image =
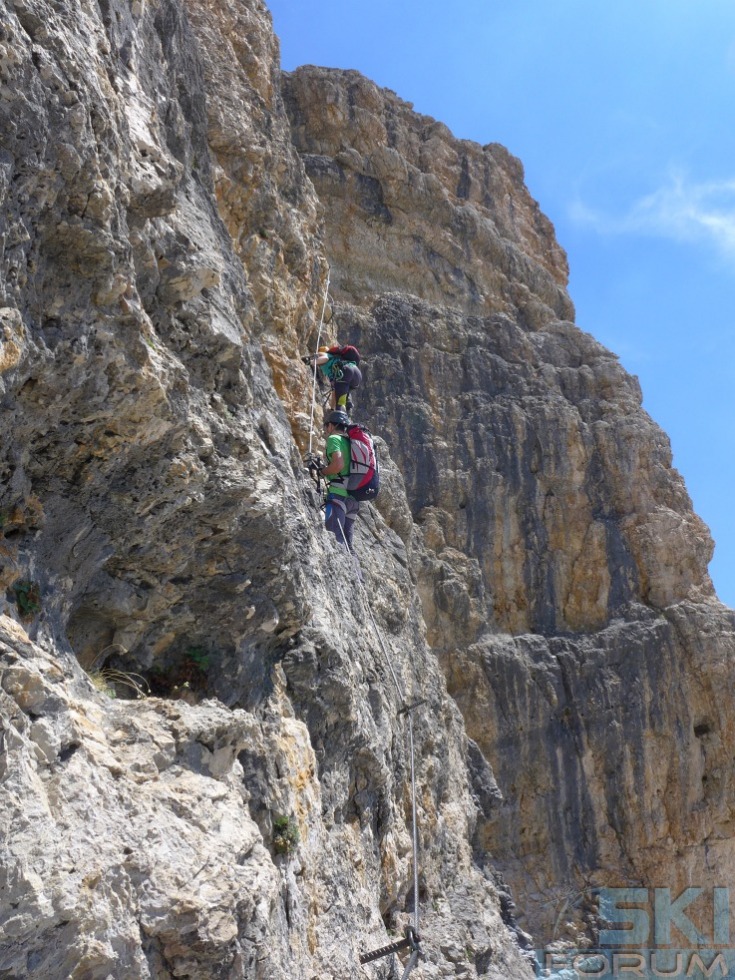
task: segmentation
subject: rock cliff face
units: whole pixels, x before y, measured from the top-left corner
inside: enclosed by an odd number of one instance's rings
[[[639,385],[607,350],[571,323],[572,307],[564,291],[566,264],[552,232],[522,184],[521,167],[501,148],[458,141],[442,126],[353,73],[304,67],[283,81],[294,139],[325,208],[325,239],[335,285],[335,324],[368,354],[368,377],[359,406],[386,440],[403,476],[412,519],[412,565],[430,640],[472,739],[493,768],[502,799],[491,799],[477,830],[477,846],[507,878],[527,926],[540,939],[558,938],[561,911],[569,939],[588,922],[593,888],[628,884],[717,887],[732,870],[729,692],[733,683],[733,614],[716,601],[707,572],[712,543],[672,465],[669,441],[642,409]]]
[[[3,409],[0,448],[0,810],[0,976],[31,978],[334,978],[396,975],[389,960],[361,968],[357,956],[406,926],[413,912],[410,772],[404,699],[414,703],[423,958],[416,977],[527,977],[531,972],[511,902],[540,941],[550,939],[563,902],[574,934],[586,911],[570,900],[591,884],[723,882],[732,870],[733,615],[716,601],[705,569],[712,545],[672,465],[666,438],[642,411],[637,386],[611,354],[573,326],[564,255],[506,150],[455,141],[446,128],[353,73],[305,69],[282,79],[269,14],[260,0],[0,1],[0,395]],[[310,377],[297,356],[316,340],[328,267],[333,285],[326,330],[356,342],[368,359],[357,411],[382,437],[384,488],[376,506],[364,507],[356,538],[365,582],[327,534],[300,459],[309,439]]]

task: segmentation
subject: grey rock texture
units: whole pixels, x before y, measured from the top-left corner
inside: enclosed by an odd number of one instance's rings
[[[730,693],[733,682],[733,613],[717,602],[707,571],[713,543],[673,466],[668,438],[642,409],[638,380],[626,374],[616,357],[571,322],[573,311],[565,291],[566,262],[547,223],[521,183],[521,167],[502,148],[469,144],[354,72],[305,67],[286,77],[283,88],[296,144],[324,206],[326,243],[335,289],[333,336],[348,336],[366,356],[365,383],[357,395],[359,411],[383,436],[403,478],[410,514],[411,562],[432,649],[438,656],[471,738],[470,772],[481,816],[476,838],[477,853],[502,872],[518,905],[520,921],[537,939],[576,942],[590,930],[594,889],[636,884],[646,887],[725,887],[733,869]]]
[[[573,936],[586,922],[569,898],[590,884],[678,882],[732,871],[731,787],[733,614],[717,603],[705,570],[712,544],[673,469],[666,438],[642,411],[637,384],[599,344],[573,326],[563,253],[505,149],[470,145],[356,74],[310,69],[282,79],[269,14],[261,0],[0,0],[0,783],[0,977],[89,980],[186,977],[320,980],[401,975],[399,963],[359,966],[359,954],[400,933],[413,914],[410,772],[404,700],[414,702],[422,951],[416,978],[529,978],[526,924],[547,940],[564,900]],[[384,487],[376,506],[364,507],[355,538],[365,584],[328,534],[300,459],[309,441],[310,378],[298,357],[316,338],[328,268],[334,288],[325,316],[330,339],[347,334],[368,356],[357,409],[380,435]]]
[[[426,977],[465,975],[528,976],[501,884],[475,862],[471,844],[477,813],[465,760],[469,743],[430,648],[404,542],[375,509],[367,509],[357,536],[376,634],[351,564],[327,536],[301,461],[309,396],[308,373],[298,359],[319,315],[327,268],[319,240],[320,206],[291,142],[280,94],[277,45],[263,4],[151,2],[66,5],[26,1],[2,4],[2,279],[1,613],[3,836],[0,887],[0,975],[29,978],[237,977],[250,978],[388,976],[389,962],[361,971],[358,953],[384,943],[409,920],[413,878],[406,725],[389,666],[409,699],[426,701],[415,713],[423,921],[432,935],[420,971]],[[406,537],[412,524],[399,471],[386,459],[387,513]]]

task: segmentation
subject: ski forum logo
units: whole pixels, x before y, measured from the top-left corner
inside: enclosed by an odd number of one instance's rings
[[[599,935],[596,944],[584,949],[562,942],[551,943],[545,950],[536,951],[536,975],[550,980],[583,980],[587,978],[668,978],[672,980],[711,978],[735,978],[735,948],[730,946],[730,891],[728,887],[701,888],[688,887],[675,896],[669,888],[601,888],[595,892],[598,908]]]

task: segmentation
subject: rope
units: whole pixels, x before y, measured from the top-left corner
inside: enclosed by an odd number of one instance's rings
[[[366,591],[359,575],[355,576],[362,594],[367,611],[380,646],[389,669],[402,707],[406,704],[406,697],[398,678],[389,654],[385,645],[383,638],[372,613]],[[353,552],[350,552],[357,568],[359,568],[359,562]],[[343,538],[344,540],[344,532],[342,531]]]
[[[339,525],[343,543],[353,560],[356,571],[355,577],[376,636],[390,671],[402,707],[400,713],[407,708],[408,724],[410,772],[411,778],[412,813],[413,878],[414,901],[414,928],[417,938],[419,934],[419,885],[418,862],[418,836],[415,767],[415,755],[412,712],[412,708],[419,705],[407,705],[405,695],[397,676],[380,631],[371,610],[366,591],[361,578],[358,558],[347,544],[343,526]],[[407,978],[418,960],[419,954],[418,949],[413,952],[403,975],[403,980]]]
[[[316,396],[317,374],[318,369],[316,361],[319,349],[324,317],[329,290],[330,280],[330,273],[328,268],[327,279],[319,325],[316,346],[316,352],[314,357],[312,391],[309,430],[309,453],[311,455],[314,430],[314,415]]]
[[[418,960],[420,954],[417,948],[412,954],[407,965],[402,977],[402,980],[406,980],[411,972],[415,966]]]
[[[417,935],[419,935],[419,888],[418,865],[418,841],[417,818],[416,792],[413,723],[412,714],[409,710],[408,715],[408,727],[410,751],[410,761],[412,804],[413,864],[414,906],[414,928]],[[408,976],[407,972],[404,976]]]

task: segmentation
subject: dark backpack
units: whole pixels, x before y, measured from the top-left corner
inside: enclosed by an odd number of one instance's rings
[[[359,501],[368,501],[373,500],[377,497],[380,486],[380,478],[379,467],[373,439],[369,431],[354,423],[347,427],[347,434],[350,440],[350,473],[347,479],[346,487],[351,497]]]
[[[347,345],[343,346],[333,346],[328,349],[328,353],[339,358],[343,361],[352,363],[359,365],[361,358],[359,351],[357,348],[351,345]]]

